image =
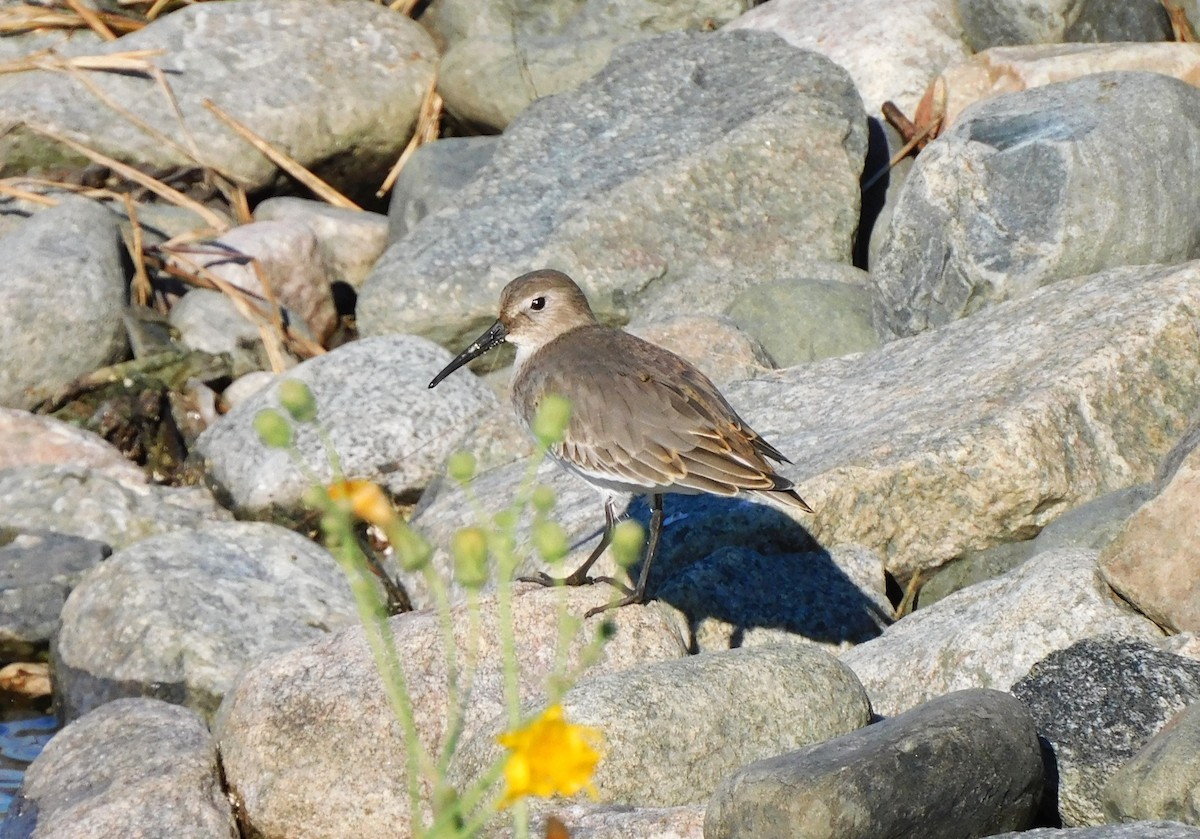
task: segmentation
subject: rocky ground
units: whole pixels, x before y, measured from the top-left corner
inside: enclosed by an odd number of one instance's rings
[[[473,608],[449,547],[456,532],[507,506],[526,480],[533,448],[508,404],[502,361],[425,386],[495,315],[499,290],[517,273],[553,266],[577,278],[601,318],[679,352],[710,374],[742,416],[793,461],[782,469],[817,512],[812,516],[737,500],[670,495],[648,603],[618,610],[613,637],[589,660],[601,619],[588,620],[562,657],[586,670],[561,698],[569,719],[601,730],[607,750],[594,778],[598,798],[533,804],[535,836],[553,814],[577,837],[1200,837],[1200,221],[1200,49],[1186,21],[1200,21],[1195,0],[814,0],[542,3],[517,12],[502,0],[433,0],[410,15],[371,0],[215,0],[178,6],[97,0],[90,29],[47,29],[49,9],[0,0],[0,482],[0,664],[48,661],[62,729],[27,769],[0,836],[395,837],[411,832],[404,733],[387,701],[343,570],[313,535],[305,489],[333,477],[331,446],[345,475],[377,482],[411,513],[451,594],[446,628],[428,577],[383,559],[416,608],[390,618],[423,743],[438,743],[454,715],[444,639],[480,646],[450,781],[462,789],[496,759],[506,721],[501,629],[507,607],[492,579]],[[516,583],[512,603],[519,700],[529,712],[544,706],[562,605],[576,616],[612,596],[603,585],[562,592]],[[261,442],[252,421],[290,378],[312,388],[325,434],[300,426],[294,446],[311,471]],[[603,520],[595,491],[547,462],[536,469],[579,562]],[[375,192],[438,100],[444,99],[443,136],[410,156],[385,205]],[[223,113],[329,185],[313,184],[246,141]],[[444,477],[448,456],[465,448],[479,466],[468,487]],[[520,522],[521,573],[547,570]],[[909,138],[926,141],[881,179],[874,177]],[[636,498],[623,513],[645,524],[650,511]],[[916,121],[884,123],[885,101]],[[599,573],[624,574],[606,554]]]

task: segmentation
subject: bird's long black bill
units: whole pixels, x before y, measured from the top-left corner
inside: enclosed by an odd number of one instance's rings
[[[504,341],[506,337],[506,331],[502,323],[498,319],[490,328],[457,356],[429,382],[428,388],[433,388],[449,375],[475,358],[489,351]]]

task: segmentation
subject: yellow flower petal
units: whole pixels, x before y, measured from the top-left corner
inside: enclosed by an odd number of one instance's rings
[[[344,480],[330,485],[327,489],[330,498],[336,502],[348,504],[352,513],[361,520],[385,528],[396,516],[395,510],[381,488],[372,482],[364,480]]]
[[[526,726],[498,735],[498,742],[511,751],[504,767],[507,788],[500,806],[505,808],[524,796],[549,797],[556,794],[572,796],[585,788],[594,799],[597,794],[591,778],[601,757],[602,736],[597,729],[566,722],[561,705],[553,705]]]

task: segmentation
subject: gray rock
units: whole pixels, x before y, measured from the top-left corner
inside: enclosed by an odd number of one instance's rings
[[[689,361],[719,385],[734,380],[751,378],[775,367],[772,360],[759,341],[742,330],[728,318],[712,315],[681,314],[660,318],[639,318],[628,326],[627,331],[645,340],[668,349]]]
[[[494,136],[446,138],[419,146],[404,166],[393,187],[389,204],[386,242],[389,246],[401,239],[421,221],[451,202],[455,194],[468,184],[479,170],[491,160],[500,139]]]
[[[226,699],[215,724],[229,791],[241,801],[247,830],[262,836],[310,837],[348,835],[370,839],[412,835],[405,769],[405,735],[391,708],[361,628],[354,627],[325,641],[281,655],[249,670]],[[435,611],[406,613],[388,621],[410,693],[419,740],[433,753],[440,753],[453,705],[447,686],[446,635]],[[545,702],[548,677],[557,671],[555,645],[560,636],[559,609],[576,616],[610,596],[600,587],[568,590],[521,586],[514,590],[512,625],[519,676],[518,690],[521,703]],[[505,676],[496,599],[485,597],[479,603],[477,620],[471,620],[469,606],[456,606],[450,618],[460,666],[469,649],[476,652],[469,700],[462,714],[463,743],[504,711]],[[625,670],[638,663],[676,658],[683,652],[667,621],[656,609],[631,605],[612,615],[617,628],[588,675]],[[601,621],[591,619],[564,649],[560,664],[569,673],[581,669],[583,652],[593,643]]]
[[[1102,794],[1103,808],[1107,820],[1119,822],[1154,819],[1169,819],[1200,826],[1200,764],[1195,760],[1200,751],[1200,703],[1193,703],[1172,720],[1110,778]]]
[[[1108,824],[1092,827],[1061,829],[1046,828],[1020,832],[997,834],[989,839],[1200,839],[1200,828],[1192,827],[1177,822],[1155,821],[1139,821],[1125,824]]]
[[[449,110],[464,120],[491,129],[503,129],[534,100],[571,89],[603,68],[617,47],[662,33],[685,30],[710,30],[735,18],[752,5],[751,0],[641,0],[617,3],[600,0],[569,0],[544,3],[535,8],[520,9],[500,0],[442,0],[431,8],[422,21],[448,45],[439,73],[439,88]]]
[[[882,103],[891,100],[910,116],[931,80],[948,64],[969,54],[963,40],[957,0],[897,0],[883,4],[873,0],[769,0],[747,12],[725,28],[750,28],[777,33],[795,47],[819,52],[848,70],[862,96],[867,114],[879,116]]]
[[[892,619],[892,608],[887,598],[881,556],[855,545],[808,553],[765,555],[750,549],[730,546],[717,550],[668,578],[657,590],[657,599],[677,611],[681,634],[692,651],[724,649],[801,640],[814,642],[836,652],[876,637]]]
[[[189,348],[214,354],[229,354],[236,376],[269,367],[261,342],[261,337],[257,326],[241,314],[229,296],[219,291],[194,287],[175,303],[169,314],[169,322],[178,331],[179,341]]]
[[[649,663],[619,672],[584,678],[561,698],[566,719],[598,729],[604,736],[604,756],[592,779],[602,801],[653,807],[698,803],[706,799],[727,775],[745,764],[855,731],[869,722],[870,705],[856,678],[829,653],[810,646],[787,644],[693,655],[680,660]],[[503,716],[464,745],[451,775],[463,783],[481,776],[502,753],[494,737],[507,727]]]
[[[230,802],[223,792],[215,744],[201,718],[187,709],[150,699],[123,699],[108,704],[61,730],[27,769],[21,789],[0,829],[3,839],[104,839],[118,836],[227,837],[235,839],[239,834]]]
[[[287,450],[264,446],[253,426],[254,417],[265,407],[278,408],[278,385],[287,378],[302,381],[311,388],[319,409],[318,422],[326,434],[324,438],[315,424],[294,424],[296,450],[320,481],[330,481],[333,475],[325,439],[337,454],[344,477],[376,480],[394,494],[412,496],[438,473],[444,460],[470,428],[470,421],[496,408],[495,396],[480,382],[467,375],[453,376],[433,391],[426,384],[452,357],[442,348],[415,336],[392,336],[354,342],[303,363],[229,412],[200,436],[194,449],[205,461],[212,477],[230,494],[235,505],[245,510],[294,509],[310,484],[310,477],[298,468]]]
[[[887,570],[904,586],[915,572],[936,568],[969,549],[1029,538],[1062,513],[1094,497],[1150,479],[1160,459],[1200,407],[1194,384],[1200,370],[1193,340],[1200,303],[1200,262],[1181,267],[1126,269],[1060,282],[946,327],[860,355],[775,371],[723,389],[728,400],[750,424],[796,464],[781,467],[817,513],[794,516],[759,504],[669,496],[663,546],[670,552],[680,526],[677,513],[687,513],[692,540],[681,548],[692,562],[726,544],[742,544],[764,554],[812,551],[814,537],[822,545],[860,544],[882,553]],[[537,475],[559,495],[555,514],[574,542],[596,534],[603,520],[597,493],[583,482],[548,464]],[[445,481],[427,493],[414,519],[436,546],[445,546],[454,529],[473,523],[463,491]],[[493,513],[513,499],[527,467],[517,463],[478,476],[472,485],[483,509]],[[585,545],[570,561],[587,556]]]
[[[862,279],[856,282],[816,278],[801,278],[771,281],[756,285],[739,294],[728,310],[728,315],[743,329],[758,339],[779,367],[789,367],[801,363],[873,349],[880,343],[872,324],[870,288],[866,284],[867,273],[842,265],[842,271],[859,273]]]
[[[358,317],[363,335],[409,331],[459,349],[495,319],[499,290],[512,278],[540,265],[563,269],[580,281],[601,319],[623,322],[662,286],[669,286],[700,265],[754,265],[783,259],[849,261],[858,214],[859,179],[866,138],[860,102],[846,73],[823,57],[793,49],[774,36],[748,32],[670,35],[633,45],[616,54],[605,71],[573,93],[546,100],[508,127],[491,160],[453,200],[386,251],[359,296]],[[692,313],[720,313],[694,305]]]
[[[584,804],[566,804],[562,802],[532,800],[531,805],[531,831],[534,836],[546,835],[547,816],[553,815],[569,828],[571,839],[627,839],[632,836],[641,839],[703,839],[703,824],[705,808],[702,804],[660,808],[631,807],[624,805]],[[511,825],[507,825],[486,835],[507,839],[511,834]]]
[[[69,720],[122,696],[149,696],[184,705],[209,718],[240,672],[255,663],[314,640],[356,620],[355,604],[343,573],[330,553],[304,537],[276,525],[238,522],[152,537],[117,553],[86,576],[68,597],[53,652],[59,715]]]
[[[1164,651],[1142,641],[1125,638],[1085,639],[1046,657],[1012,688],[1012,693],[1029,707],[1041,735],[1048,742],[1058,773],[1057,783],[1058,807],[1064,826],[1086,826],[1104,823],[1103,790],[1114,773],[1133,756],[1177,713],[1189,704],[1200,701],[1200,662]]]
[[[162,17],[141,30],[93,50],[98,55],[135,50],[166,50],[155,62],[166,74],[192,139],[182,134],[178,121],[154,78],[137,74],[93,73],[90,80],[123,107],[187,149],[193,141],[203,161],[252,189],[268,186],[280,173],[270,161],[211,114],[202,103],[209,98],[274,146],[343,190],[375,188],[410,137],[421,99],[434,74],[438,54],[430,38],[413,20],[378,5],[331,0],[258,0],[252,3],[194,4]],[[0,175],[21,174],[46,167],[78,164],[81,158],[25,127],[44,125],[130,164],[153,168],[195,165],[188,156],[118,115],[67,73],[36,71],[6,75],[0,82]]]
[[[52,637],[59,627],[59,615],[67,596],[84,572],[111,554],[109,546],[103,543],[51,531],[18,531],[0,530],[0,661],[28,660],[45,653]]]
[[[1120,604],[1095,574],[1097,552],[1077,549],[1042,553],[1006,575],[957,592],[892,624],[881,636],[842,653],[841,660],[853,669],[866,688],[876,711],[885,715],[897,714],[949,691],[975,687],[1007,690],[1027,673],[1035,663],[1081,639],[1116,633],[1154,641],[1162,636],[1155,624]]]
[[[1026,709],[1011,697],[998,691],[970,690],[944,695],[901,715],[806,749],[749,765],[733,775],[713,795],[705,820],[705,839],[731,839],[751,836],[769,839],[802,835],[808,839],[870,839],[882,836],[918,836],[941,839],[988,835],[996,831],[1031,826],[1042,791],[1043,769],[1037,734]]]
[[[1038,553],[1065,548],[1104,549],[1120,531],[1129,517],[1153,496],[1153,487],[1147,483],[1106,494],[1087,502],[1064,514],[1046,526],[1034,539],[1001,544],[981,551],[967,551],[963,557],[941,568],[919,589],[919,607],[927,606],[953,592],[972,584],[1000,576]]]
[[[119,550],[152,535],[199,527],[207,523],[230,520],[232,514],[218,505],[210,492],[200,487],[175,488],[155,485],[129,484],[84,467],[43,465],[0,470],[0,525],[29,529],[52,530],[106,543]]]
[[[318,241],[330,274],[330,282],[344,282],[355,288],[359,287],[384,249],[387,241],[388,219],[381,214],[331,206],[322,202],[292,197],[275,197],[262,202],[254,210],[255,221],[289,221],[305,225],[310,229]]]
[[[1066,41],[1089,42],[1144,41],[1170,40],[1171,31],[1162,5],[1156,0],[1025,0],[958,0],[964,36],[972,51],[977,52],[995,46],[1060,43]]]
[[[924,149],[903,189],[873,277],[876,285],[875,322],[882,335],[908,336],[970,314],[989,304],[1025,295],[1046,283],[1121,266],[1180,262],[1200,256],[1200,195],[1185,186],[1186,177],[1162,178],[1163,165],[1178,173],[1200,171],[1200,90],[1158,73],[1102,73],[989,99],[968,108],[950,130]],[[1131,132],[1144,138],[1137,145],[1127,142]]]
[[[4,469],[42,464],[48,465],[67,464],[86,467],[128,484],[146,484],[146,475],[138,466],[124,457],[119,450],[97,434],[77,427],[55,418],[16,409],[0,408],[0,469]]]
[[[54,208],[38,213],[0,240],[0,405],[29,408],[81,375],[119,359],[127,349],[121,319],[127,296],[118,219],[99,203],[73,198]]]
[[[1172,480],[1179,467],[1192,451],[1200,445],[1200,417],[1196,417],[1189,428],[1185,431],[1164,458],[1155,477],[1155,486],[1160,490]]]

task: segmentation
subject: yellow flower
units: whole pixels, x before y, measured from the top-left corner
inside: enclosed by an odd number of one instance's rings
[[[562,706],[557,704],[550,707],[540,716],[524,727],[499,735],[498,741],[511,752],[504,766],[507,789],[500,806],[505,808],[523,796],[549,797],[555,793],[570,797],[584,788],[594,799],[598,795],[590,779],[601,756],[601,734],[597,729],[569,723],[564,720]]]
[[[350,511],[361,520],[385,528],[396,518],[396,513],[383,490],[374,483],[364,480],[344,480],[331,484],[327,489],[330,499],[337,503],[348,504]]]

